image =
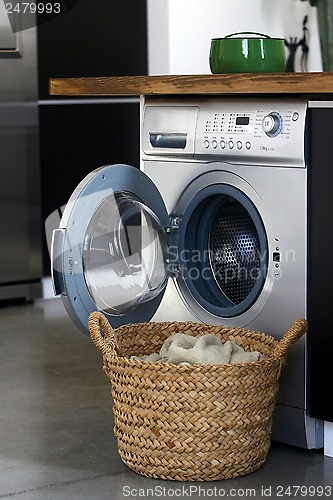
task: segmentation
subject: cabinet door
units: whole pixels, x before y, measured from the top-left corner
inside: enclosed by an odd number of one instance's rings
[[[114,76],[137,75],[147,75],[147,37],[146,0],[100,0],[96,3],[89,0],[61,0],[62,6],[66,9],[66,13],[54,20],[47,22],[52,17],[47,13],[39,15],[38,39],[39,77],[40,99],[49,99],[49,91],[48,80],[52,77]]]
[[[40,137],[41,159],[41,190],[42,218],[44,222],[54,212],[66,204],[71,194],[83,177],[93,170],[103,165],[115,163],[127,163],[139,167],[139,103],[119,104],[53,105],[40,106]],[[50,259],[45,237],[43,243],[43,259],[44,275],[50,275]]]

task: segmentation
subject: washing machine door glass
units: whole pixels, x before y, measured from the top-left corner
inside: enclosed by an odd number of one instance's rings
[[[132,311],[142,303],[151,300],[159,294],[165,286],[167,278],[166,260],[168,247],[165,232],[154,213],[132,193],[122,192],[113,193],[102,201],[93,214],[87,227],[85,235],[82,255],[84,276],[90,293],[98,308],[113,315],[123,315]]]
[[[84,332],[88,332],[88,319],[91,312],[97,310],[104,312],[112,326],[116,328],[124,324],[149,321],[155,313],[163,297],[168,277],[168,241],[166,229],[169,225],[169,216],[161,194],[151,179],[137,168],[127,165],[107,165],[92,172],[84,178],[74,191],[66,206],[58,229],[54,231],[52,247],[52,274],[55,293],[61,296],[67,311],[73,320]]]

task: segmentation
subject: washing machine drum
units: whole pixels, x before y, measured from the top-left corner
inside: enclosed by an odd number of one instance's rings
[[[203,175],[193,181],[184,192],[172,213],[168,214],[162,197],[154,183],[142,171],[127,165],[110,165],[92,172],[80,184],[67,204],[59,228],[54,231],[52,246],[52,274],[55,293],[60,294],[71,317],[82,330],[87,331],[88,316],[92,310],[102,310],[114,327],[131,322],[149,321],[159,306],[167,283],[170,278],[175,280],[182,299],[197,317],[204,321],[210,318],[216,323],[242,314],[254,304],[261,292],[267,273],[267,241],[263,224],[256,208],[246,194],[230,184],[213,181],[212,172]]]

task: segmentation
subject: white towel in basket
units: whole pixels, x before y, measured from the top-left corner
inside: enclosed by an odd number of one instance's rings
[[[224,343],[217,336],[210,334],[195,337],[181,333],[176,333],[166,339],[161,348],[159,353],[155,353],[140,357],[132,356],[131,359],[140,359],[146,361],[154,361],[167,362],[177,364],[220,364],[229,363],[258,361],[261,357],[260,353],[256,351],[250,352],[245,351],[242,347],[229,340]]]

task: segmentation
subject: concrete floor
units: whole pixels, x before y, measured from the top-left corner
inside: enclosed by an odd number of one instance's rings
[[[323,498],[333,496],[333,458],[324,457],[322,453],[309,452],[273,443],[266,463],[260,471],[237,479],[208,483],[180,483],[145,478],[128,469],[121,461],[117,453],[113,430],[110,388],[108,379],[102,370],[101,354],[94,346],[89,337],[84,335],[74,326],[64,310],[60,299],[36,301],[33,305],[12,305],[0,308],[0,498],[14,498],[18,500],[77,499],[101,500],[131,498],[219,498],[223,496],[288,498],[288,485],[296,498]],[[303,486],[303,490],[296,491],[296,486]]]

